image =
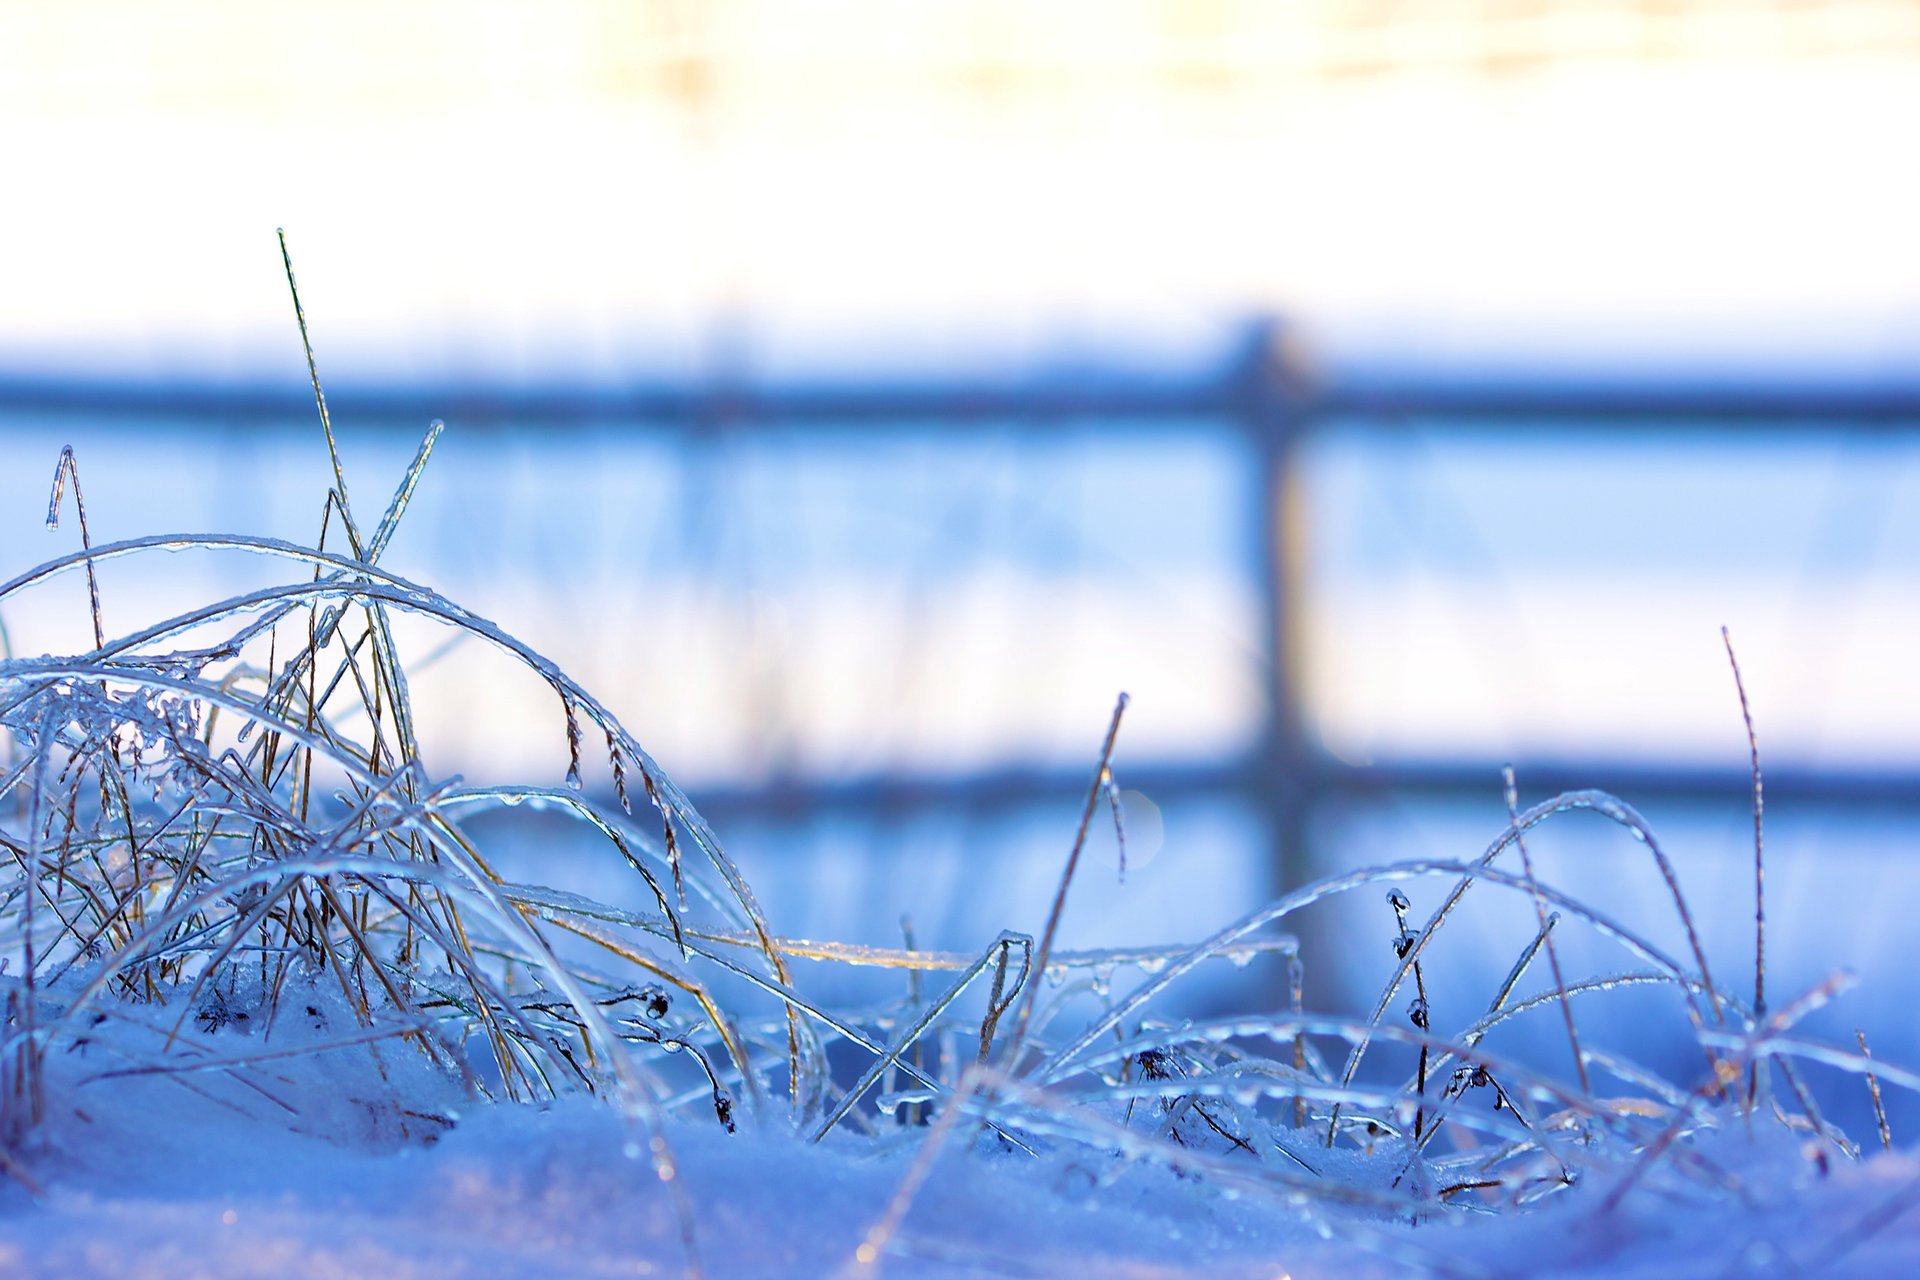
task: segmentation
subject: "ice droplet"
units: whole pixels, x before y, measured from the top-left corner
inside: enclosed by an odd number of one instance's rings
[[[925,1103],[933,1100],[937,1095],[937,1091],[930,1089],[910,1089],[881,1095],[875,1102],[876,1108],[882,1113],[890,1116],[896,1113],[901,1106]]]

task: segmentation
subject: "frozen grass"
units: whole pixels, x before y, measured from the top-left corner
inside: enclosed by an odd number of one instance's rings
[[[994,1245],[916,1231],[916,1202],[941,1161],[1066,1162],[1098,1193],[1152,1166],[1405,1267],[1454,1274],[1488,1269],[1452,1234],[1413,1227],[1567,1205],[1597,1219],[1644,1195],[1706,1212],[1752,1194],[1719,1138],[1775,1130],[1809,1169],[1860,1155],[1820,1114],[1806,1067],[1863,1077],[1860,1089],[1920,1088],[1916,1074],[1796,1034],[1796,1023],[1847,985],[1843,977],[1771,1004],[1765,987],[1759,748],[1754,747],[1756,938],[1751,1001],[1714,978],[1675,869],[1645,821],[1619,798],[1584,790],[1521,811],[1509,776],[1509,823],[1475,859],[1397,863],[1347,872],[1266,904],[1192,947],[1085,953],[1055,947],[1090,826],[1114,803],[1113,757],[1126,699],[1109,725],[1049,918],[1039,939],[1006,932],[975,953],[808,942],[777,935],[716,836],[663,769],[591,693],[502,628],[379,566],[440,438],[436,422],[370,532],[356,518],[316,371],[313,384],[333,471],[312,547],[248,535],[160,535],[92,546],[72,453],[57,460],[48,524],[72,491],[82,547],[0,585],[0,613],[71,607],[46,585],[84,574],[93,647],[81,653],[0,661],[0,991],[0,1173],[37,1195],[48,1130],[108,1090],[174,1090],[269,1126],[403,1147],[436,1142],[480,1099],[548,1105],[573,1094],[603,1099],[631,1126],[628,1148],[650,1162],[687,1272],[700,1269],[702,1206],[687,1189],[671,1137],[690,1123],[859,1147],[901,1162],[893,1194],[840,1258],[852,1273],[908,1256],[995,1269]],[[565,778],[473,789],[424,771],[396,621],[406,616],[483,643],[552,690]],[[1537,877],[1525,834],[1576,810],[1610,820],[1667,884],[1683,950],[1569,897]],[[499,876],[472,819],[507,806],[590,827],[645,888],[651,910],[630,910]],[[96,569],[107,562],[217,553],[249,554],[276,568],[277,583],[109,636]],[[1332,897],[1384,896],[1383,929],[1349,945],[1392,948],[1378,999],[1356,1014],[1307,1010],[1292,918]],[[1509,943],[1512,968],[1496,989],[1435,998],[1430,949],[1468,892],[1514,894],[1537,926]],[[1650,988],[1670,992],[1668,1033],[1695,1043],[1697,1071],[1671,1080],[1580,1034],[1581,1007]],[[1247,1014],[1196,1021],[1166,1013],[1171,990],[1202,966],[1268,959],[1245,983]],[[797,959],[900,971],[898,996],[863,1008],[823,1009],[794,976]],[[1566,972],[1554,937],[1572,924],[1618,944],[1618,970]],[[1565,1027],[1564,1072],[1503,1048],[1509,1027],[1546,1018]],[[1433,1026],[1435,1007],[1478,1011],[1445,1031]],[[1918,1183],[1896,1187],[1887,1206],[1911,1204]]]

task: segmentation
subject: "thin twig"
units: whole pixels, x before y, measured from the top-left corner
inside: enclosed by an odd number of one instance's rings
[[[1535,905],[1541,935],[1545,940],[1550,966],[1582,1093],[1591,1096],[1591,1086],[1567,991],[1562,968],[1549,924],[1545,901],[1540,893],[1531,858],[1524,835],[1517,835],[1515,841],[1531,896]],[[1517,825],[1519,814],[1517,784],[1514,768],[1510,764],[1503,767],[1504,793],[1510,824]]]
[[[1389,891],[1388,901],[1396,917],[1398,929],[1395,945],[1396,954],[1403,957],[1412,949],[1417,937],[1408,927],[1406,916],[1411,904],[1405,894],[1397,887]],[[1415,1148],[1421,1145],[1426,1098],[1425,1094],[1429,1064],[1429,1049],[1424,1040],[1419,1047],[1416,1086],[1417,1100],[1413,1128]],[[1415,957],[1412,968],[1416,986],[1416,998],[1409,1015],[1411,1024],[1424,1034],[1430,1028],[1430,1009],[1424,980],[1423,963]]]
[[[1870,1070],[1865,1073],[1873,1104],[1879,1137],[1883,1145],[1883,1150],[1891,1150],[1890,1131],[1885,1112],[1879,1083],[1875,1074]],[[1856,1038],[1863,1057],[1871,1059],[1872,1055],[1863,1030],[1856,1029]]]
[[[1738,694],[1750,752],[1753,804],[1754,846],[1755,920],[1756,926],[1754,1015],[1756,1019],[1764,1018],[1767,1011],[1765,995],[1765,951],[1763,785],[1757,738],[1747,693],[1727,627],[1723,626],[1721,632]]]
[[[1750,753],[1754,839],[1755,937],[1755,978],[1753,1016],[1758,1021],[1765,1018],[1767,1011],[1765,988],[1765,945],[1763,799],[1763,784],[1756,732],[1744,683],[1728,627],[1722,625],[1721,634],[1737,690]],[[1749,1115],[1757,1101],[1763,1074],[1763,1062],[1755,1061],[1749,1073],[1746,1103]]]
[[[63,446],[57,463],[46,521],[48,530],[57,529],[65,480],[71,479],[83,550],[90,552],[92,547],[85,508],[73,447],[69,444]],[[95,566],[90,558],[85,567],[90,596],[91,616],[96,650],[105,647],[100,597]]]
[[[1035,954],[1033,973],[1037,978],[1045,975],[1066,901],[1099,799],[1111,779],[1111,759],[1121,722],[1129,703],[1129,696],[1123,691],[1117,699],[1101,750],[1098,767],[1088,793],[1072,847]],[[1009,1072],[1017,1071],[1018,1055],[1022,1051],[1041,983],[1033,980],[1022,999],[1013,1030],[1003,1054],[1003,1060]]]
[[[343,467],[319,375],[303,307],[299,295],[284,229],[277,228],[276,232],[282,256],[318,412],[327,446],[335,480],[335,493],[354,557],[358,559],[364,558],[362,541],[350,511]]]

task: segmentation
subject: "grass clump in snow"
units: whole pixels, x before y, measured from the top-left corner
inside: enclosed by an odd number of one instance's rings
[[[322,1129],[275,1085],[299,1061],[352,1062],[352,1101],[377,1134],[428,1140],[456,1121],[460,1096],[536,1102],[579,1091],[609,1097],[649,1133],[648,1152],[677,1202],[691,1260],[694,1216],[660,1123],[668,1114],[790,1125],[815,1142],[858,1129],[875,1149],[914,1149],[892,1205],[847,1255],[856,1270],[926,1245],[907,1229],[917,1193],[944,1152],[982,1147],[1022,1161],[1069,1153],[1100,1187],[1154,1164],[1241,1197],[1263,1197],[1404,1263],[1433,1261],[1408,1223],[1523,1209],[1596,1184],[1601,1213],[1641,1186],[1708,1201],[1738,1193],[1738,1179],[1694,1140],[1729,1123],[1783,1125],[1821,1155],[1858,1152],[1819,1112],[1799,1060],[1906,1088],[1920,1079],[1857,1052],[1802,1040],[1795,1024],[1841,989],[1838,979],[1773,1007],[1766,1002],[1756,747],[1756,984],[1748,1002],[1714,980],[1674,867],[1640,814],[1601,791],[1570,792],[1522,812],[1508,780],[1509,822],[1476,859],[1409,861],[1351,871],[1286,894],[1191,947],[1075,952],[1054,946],[1089,830],[1103,801],[1118,815],[1112,761],[1126,700],[1115,708],[1046,927],[1038,938],[1006,932],[973,953],[797,941],[776,935],[714,833],[661,767],[593,694],[504,629],[380,565],[441,435],[435,422],[371,528],[357,518],[316,370],[312,382],[332,469],[313,546],[245,535],[156,535],[93,546],[70,450],[56,463],[48,524],[57,522],[70,486],[82,546],[0,585],[0,611],[48,608],[47,583],[84,575],[92,648],[64,656],[0,658],[0,1171],[31,1187],[36,1134],[63,1099],[48,1081],[52,1054],[97,1046],[114,1060],[83,1084],[147,1076]],[[396,621],[416,618],[483,644],[550,689],[569,764],[563,779],[473,788],[426,772]],[[1525,835],[1575,810],[1611,820],[1661,875],[1686,945],[1675,952],[1538,878]],[[499,875],[471,820],[508,807],[588,826],[645,887],[651,910],[625,909]],[[1355,1016],[1308,1010],[1293,916],[1352,892],[1386,895],[1393,957],[1377,1000]],[[278,571],[273,584],[111,634],[96,572],[106,562],[216,553],[250,555]],[[1469,890],[1514,894],[1535,922],[1501,984],[1471,996],[1476,1015],[1444,1032],[1434,1026],[1430,950]],[[1679,1029],[1697,1045],[1695,1075],[1672,1080],[1580,1035],[1576,1009],[1612,993],[1669,990]],[[1196,1020],[1168,1015],[1169,991],[1204,965],[1279,957],[1286,982],[1257,984],[1248,1014]],[[795,959],[904,971],[905,994],[863,1009],[825,1010],[799,990]],[[1568,974],[1554,942],[1564,920],[1613,940],[1635,968]],[[1509,1026],[1542,1017],[1564,1024],[1570,1073],[1500,1049]],[[451,1090],[429,1107],[413,1083],[424,1072]],[[1404,886],[1439,883],[1424,921]]]

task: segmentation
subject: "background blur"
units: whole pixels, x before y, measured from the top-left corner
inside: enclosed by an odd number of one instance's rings
[[[315,537],[326,472],[273,229],[286,226],[358,506],[383,503],[431,416],[450,427],[388,563],[504,624],[592,686],[710,812],[782,930],[891,944],[906,913],[924,945],[978,948],[1003,927],[1039,927],[1116,692],[1134,696],[1115,762],[1131,829],[1128,883],[1116,884],[1107,832],[1069,910],[1070,942],[1195,939],[1284,887],[1344,866],[1408,856],[1472,857],[1505,823],[1499,766],[1517,767],[1523,804],[1576,784],[1616,788],[1662,832],[1725,973],[1751,966],[1753,907],[1747,745],[1718,627],[1737,642],[1767,763],[1776,991],[1801,989],[1842,964],[1866,970],[1869,989],[1833,1025],[1869,1024],[1885,1052],[1920,1061],[1910,1010],[1920,730],[1920,263],[1919,6],[1908,3],[1459,0],[711,3],[10,3],[0,30],[0,575],[70,546],[39,527],[55,454],[75,444],[96,540],[189,526]],[[483,776],[564,769],[562,722],[544,694],[459,651],[420,678],[431,768]],[[1543,873],[1670,938],[1651,866],[1616,830],[1574,817],[1539,835]],[[1391,913],[1368,897],[1327,928],[1358,938],[1345,971],[1311,975],[1330,1000],[1374,990],[1390,957]],[[177,582],[103,580],[109,627],[234,578],[184,562]],[[5,620],[22,651],[84,642],[84,602]],[[1534,927],[1477,922],[1489,944],[1453,963],[1498,979]]]

